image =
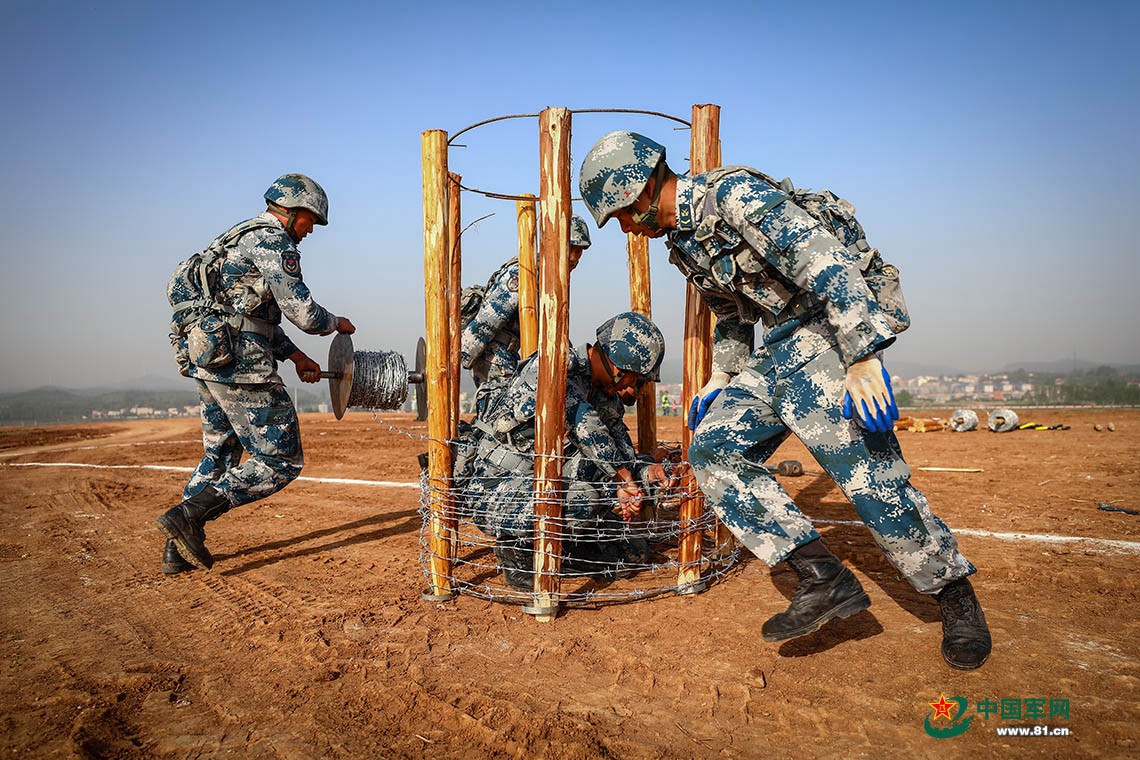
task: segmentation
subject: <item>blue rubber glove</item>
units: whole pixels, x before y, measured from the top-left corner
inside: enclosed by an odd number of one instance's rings
[[[854,419],[859,425],[872,432],[885,432],[893,430],[894,421],[900,418],[889,375],[878,358],[873,356],[854,363],[849,367],[845,379],[845,393],[842,408],[843,418]]]
[[[715,370],[710,376],[709,380],[694,397],[689,407],[687,426],[689,430],[695,431],[705,416],[710,406],[715,399],[728,384],[730,380],[729,374]]]

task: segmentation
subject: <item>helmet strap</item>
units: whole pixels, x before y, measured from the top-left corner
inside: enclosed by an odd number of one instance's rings
[[[285,225],[285,228],[290,238],[296,243],[300,241],[295,230],[295,223],[298,215],[296,209],[288,209],[289,213],[288,219]]]
[[[285,230],[294,243],[299,242],[295,229],[295,224],[298,214],[296,209],[283,207],[274,203],[270,203],[272,210],[278,213],[287,215],[287,219],[284,223]]]
[[[660,160],[652,175],[654,187],[649,208],[643,212],[630,208],[630,218],[634,223],[644,227],[653,232],[662,230],[657,217],[659,206],[659,201],[666,172],[665,160]]]

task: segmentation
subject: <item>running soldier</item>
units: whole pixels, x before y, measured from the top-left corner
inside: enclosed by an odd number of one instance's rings
[[[303,458],[297,414],[276,365],[286,359],[294,363],[300,380],[311,384],[319,381],[320,367],[288,338],[281,327],[282,314],[307,334],[353,333],[356,329],[348,318],[335,315],[315,302],[302,278],[299,244],[316,226],[328,224],[328,199],[320,185],[303,174],[286,174],[277,179],[264,194],[267,211],[235,226],[212,242],[206,251],[216,254],[210,297],[212,309],[185,338],[175,340],[176,355],[185,374],[194,379],[199,393],[205,455],[182,491],[182,503],[166,511],[156,522],[168,539],[163,556],[162,572],[169,574],[212,567],[213,557],[205,545],[204,524],[234,508],[269,496],[292,482],[301,473]],[[172,302],[188,297],[173,277],[168,291]],[[224,336],[225,354],[218,357],[218,336]],[[250,455],[240,464],[243,449]]]

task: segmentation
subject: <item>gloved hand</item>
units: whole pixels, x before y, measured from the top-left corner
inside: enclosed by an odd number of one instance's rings
[[[874,432],[885,432],[893,429],[893,421],[900,419],[892,388],[889,375],[878,358],[872,356],[852,364],[848,369],[845,378],[845,394],[842,409],[843,418],[852,419],[853,411],[856,416],[856,422],[868,430]]]
[[[730,381],[730,377],[726,372],[714,371],[707,382],[694,397],[689,408],[687,424],[689,430],[695,430],[706,414],[710,405]]]

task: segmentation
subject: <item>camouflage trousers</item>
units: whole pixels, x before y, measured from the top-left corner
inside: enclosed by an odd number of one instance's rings
[[[202,421],[204,456],[184,489],[183,499],[191,498],[209,484],[229,499],[233,507],[246,504],[266,497],[282,489],[301,473],[303,458],[297,415],[285,387],[278,384],[251,384],[237,385],[196,380],[202,407]],[[240,463],[243,449],[250,454],[245,463]]]
[[[836,350],[827,351],[792,370],[774,365],[764,351],[720,393],[694,435],[688,454],[701,488],[720,519],[751,552],[771,566],[785,559],[793,550],[819,537],[811,522],[763,464],[791,432],[797,436],[852,503],[886,557],[920,593],[934,593],[953,580],[972,574],[976,570],[959,551],[956,539],[944,523],[932,513],[924,495],[909,483],[910,473],[894,433],[870,433],[840,415],[846,372]]]

